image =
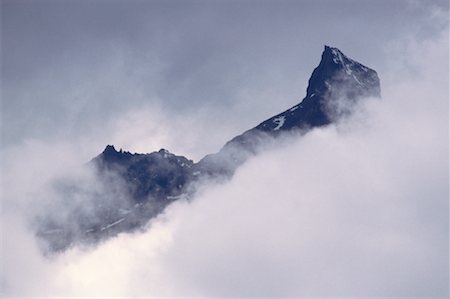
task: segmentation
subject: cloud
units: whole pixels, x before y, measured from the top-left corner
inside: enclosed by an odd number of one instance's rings
[[[228,121],[209,130],[201,125],[204,120],[217,117],[206,108],[200,112],[201,117],[177,115],[163,109],[160,97],[138,108],[124,109],[120,118],[102,119],[100,129],[84,130],[83,137],[73,133],[72,138],[28,139],[2,150],[2,258],[1,291],[3,296],[209,296],[448,296],[448,204],[449,164],[448,117],[448,16],[442,17],[442,9],[433,8],[432,18],[447,21],[429,36],[411,34],[390,42],[377,59],[384,60],[380,72],[383,100],[371,100],[351,117],[338,125],[315,130],[301,138],[286,136],[276,140],[276,144],[243,165],[228,183],[204,186],[192,201],[175,203],[150,223],[144,232],[120,235],[92,248],[74,248],[56,256],[42,256],[29,220],[39,207],[54,196],[51,185],[55,179],[69,175],[89,178],[80,167],[101,150],[98,146],[110,140],[130,150],[143,151],[164,146],[177,153],[185,148],[200,158],[203,152],[198,145],[189,145],[191,140],[199,141],[213,131],[228,127]],[[123,85],[123,95],[134,94],[139,104],[142,94],[128,91],[132,83]],[[243,98],[253,98],[255,93],[237,88]],[[183,124],[193,131],[185,134],[176,130]],[[216,137],[212,147],[219,145],[221,135]]]
[[[312,131],[302,138],[280,138],[278,147],[269,149],[245,163],[228,183],[205,186],[192,201],[174,203],[142,233],[122,234],[94,248],[75,248],[54,257],[43,257],[29,228],[25,224],[23,210],[30,206],[29,195],[45,191],[46,183],[80,162],[80,154],[68,145],[30,143],[9,152],[4,175],[3,261],[2,288],[5,295],[54,296],[342,296],[448,296],[448,71],[444,62],[448,60],[448,31],[444,30],[438,38],[397,46],[408,55],[407,65],[393,62],[394,71],[381,75],[383,86],[383,99],[370,101],[351,118],[338,125]],[[390,57],[398,57],[398,50]]]
[[[16,145],[28,139],[37,139],[52,142],[81,138],[93,130],[97,131],[92,141],[99,149],[114,140],[114,132],[105,128],[103,124],[116,121],[127,112],[159,106],[164,108],[168,118],[174,117],[198,120],[189,131],[202,130],[202,134],[210,137],[191,141],[199,146],[192,150],[195,159],[220,148],[222,143],[266,118],[291,106],[303,97],[310,71],[316,66],[324,43],[336,46],[352,57],[376,68],[380,72],[388,67],[382,52],[386,43],[395,42],[410,32],[420,33],[421,37],[431,36],[447,17],[448,3],[444,1],[428,1],[426,5],[420,2],[404,1],[275,1],[264,1],[257,6],[252,2],[229,1],[225,3],[189,1],[178,3],[159,1],[134,1],[130,4],[119,1],[66,1],[62,3],[50,0],[26,2],[2,0],[2,142],[4,146]],[[169,147],[165,143],[157,147]]]

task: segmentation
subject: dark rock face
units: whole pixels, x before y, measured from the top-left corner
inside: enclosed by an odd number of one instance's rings
[[[208,155],[197,163],[182,156],[177,156],[163,149],[149,154],[133,154],[129,152],[117,151],[112,145],[108,145],[103,152],[88,164],[94,168],[100,180],[101,188],[91,196],[94,207],[85,211],[78,209],[63,221],[57,221],[51,217],[44,217],[37,234],[49,243],[51,250],[62,250],[74,243],[92,243],[121,232],[134,230],[143,227],[147,221],[158,214],[173,201],[189,197],[195,190],[194,183],[201,178],[227,178],[249,157],[257,153],[260,145],[268,138],[274,137],[285,131],[298,131],[304,133],[313,128],[328,125],[350,114],[354,106],[365,97],[380,97],[380,85],[377,72],[347,57],[339,49],[325,46],[320,63],[309,80],[306,97],[297,105],[264,121],[255,127],[232,139],[217,153]],[[76,188],[66,187],[62,196],[76,196],[80,190]],[[66,225],[67,219],[77,225]]]
[[[313,72],[308,84],[306,97],[298,104],[283,112],[264,121],[254,128],[247,131],[228,142],[218,153],[207,156],[198,163],[201,168],[209,174],[232,174],[236,168],[246,160],[248,156],[255,154],[259,146],[267,137],[276,136],[283,132],[295,130],[305,132],[312,128],[324,126],[337,121],[350,114],[357,103],[362,99],[369,97],[380,97],[380,84],[377,72],[345,56],[339,49],[325,46],[320,63]]]
[[[66,215],[46,214],[37,219],[38,229],[37,234],[41,239],[45,240],[51,252],[65,249],[73,244],[93,244],[124,231],[130,232],[144,227],[148,220],[158,214],[170,203],[188,196],[188,186],[196,175],[192,170],[194,163],[184,157],[174,155],[164,149],[148,154],[135,154],[117,150],[109,144],[102,153],[89,162],[88,166],[94,171],[94,183],[66,178],[54,183],[54,188],[60,201],[55,202],[51,210],[64,211]]]
[[[360,100],[367,97],[380,97],[380,85],[377,73],[373,70],[347,57],[339,50],[339,49],[326,46],[319,65],[313,72],[308,84],[306,97],[297,105],[263,122],[251,130],[257,130],[274,133],[280,131],[291,130],[296,128],[303,129],[307,129],[327,125],[337,120],[347,112],[351,112],[351,108]],[[339,110],[341,107],[344,111]]]
[[[137,203],[142,202],[147,200],[150,195],[154,201],[165,201],[169,198],[179,196],[186,184],[191,181],[193,161],[181,156],[177,156],[164,149],[148,154],[132,154],[128,152],[116,151],[113,146],[108,145],[102,154],[93,159],[91,163],[95,165],[101,177],[107,172],[113,172],[119,175],[127,184],[128,192]]]

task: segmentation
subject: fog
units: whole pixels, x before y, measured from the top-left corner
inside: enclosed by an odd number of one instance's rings
[[[188,112],[175,114],[158,99],[125,109],[113,119],[102,119],[98,126],[79,134],[65,127],[62,132],[73,132],[72,140],[54,132],[51,138],[20,132],[17,126],[8,125],[22,140],[8,143],[2,150],[2,263],[1,288],[3,296],[58,297],[103,296],[107,297],[196,296],[212,297],[235,296],[310,296],[449,297],[448,254],[449,144],[448,119],[449,77],[448,10],[433,9],[428,24],[446,24],[433,27],[433,34],[425,36],[413,29],[397,41],[386,42],[383,53],[376,58],[384,63],[380,72],[382,99],[368,99],[352,116],[335,125],[313,130],[301,138],[291,135],[281,136],[265,150],[242,165],[231,179],[225,183],[202,185],[193,200],[176,202],[157,218],[151,220],[144,232],[124,233],[91,248],[74,247],[62,253],[45,257],[35,237],[31,219],[54,198],[53,182],[62,177],[76,177],[96,188],[96,180],[82,166],[103,149],[98,146],[103,141],[120,145],[137,152],[155,150],[165,144],[193,153],[197,160],[204,152],[193,142],[225,125],[205,129],[204,117],[197,118]],[[217,134],[206,148],[211,149],[250,118],[222,134]],[[312,71],[312,67],[299,75],[306,79]],[[267,113],[262,109],[256,116]],[[68,120],[67,127],[75,122]]]

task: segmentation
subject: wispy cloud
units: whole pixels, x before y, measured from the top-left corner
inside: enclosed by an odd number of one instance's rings
[[[81,166],[97,152],[96,138],[105,143],[101,133],[90,131],[81,137],[28,140],[2,150],[2,265],[1,288],[5,296],[283,296],[448,296],[448,161],[448,24],[428,37],[416,36],[414,31],[406,38],[389,44],[386,53],[379,54],[384,66],[379,70],[383,99],[370,101],[353,116],[338,125],[312,131],[300,139],[287,136],[279,139],[280,146],[269,149],[245,163],[228,183],[204,186],[191,202],[177,202],[150,223],[144,232],[120,235],[93,248],[76,247],[59,255],[44,257],[38,246],[29,219],[36,215],[36,209],[53,197],[52,181],[68,175],[94,180],[84,173]],[[114,141],[144,151],[145,146],[134,140],[155,137],[148,144],[153,147],[166,142],[180,148],[190,140],[219,129],[204,130],[199,125],[204,118],[197,120],[191,115],[186,118],[193,135],[180,142],[175,128],[184,121],[182,115],[175,117],[177,126],[165,119],[166,111],[147,106],[152,118],[143,110],[128,110],[116,121],[104,122]],[[64,213],[59,207],[53,213]],[[157,100],[154,107],[163,107]],[[192,152],[201,155],[193,146]]]

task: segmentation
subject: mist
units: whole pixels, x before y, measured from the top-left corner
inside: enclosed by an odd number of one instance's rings
[[[368,99],[349,117],[334,125],[312,130],[302,137],[295,135],[280,136],[240,167],[228,182],[202,184],[192,200],[175,202],[141,231],[120,234],[91,247],[75,246],[64,252],[45,256],[40,241],[36,238],[32,220],[43,207],[50,208],[55,198],[54,182],[62,178],[75,178],[89,191],[102,191],[97,178],[83,165],[102,150],[100,144],[114,143],[136,152],[156,150],[166,144],[178,154],[190,153],[197,159],[227,141],[234,131],[252,121],[247,119],[216,135],[210,133],[225,127],[224,123],[208,129],[204,121],[215,117],[206,106],[198,118],[182,109],[175,115],[157,95],[148,102],[149,95],[133,94],[136,104],[110,119],[103,119],[91,130],[78,134],[83,129],[66,127],[48,137],[19,132],[18,126],[8,126],[21,136],[21,141],[10,141],[2,150],[2,211],[1,296],[60,297],[113,297],[192,296],[213,297],[236,296],[314,296],[449,297],[449,231],[448,227],[449,197],[449,160],[448,101],[449,95],[448,18],[434,10],[429,23],[448,22],[426,37],[414,31],[395,42],[386,43],[383,54],[376,57],[383,65],[380,71],[382,99]],[[213,136],[206,148],[198,142],[205,136]],[[255,117],[264,115],[273,104],[259,110]],[[80,202],[89,208],[90,197],[80,197]],[[242,90],[243,99],[259,94]],[[50,212],[64,215],[64,208],[59,206]],[[299,76],[306,78],[312,70],[307,69]],[[282,98],[291,94],[291,90],[274,97]],[[72,131],[72,139],[59,136]],[[271,96],[264,96],[261,101],[270,101]],[[38,126],[43,133],[47,125]]]

